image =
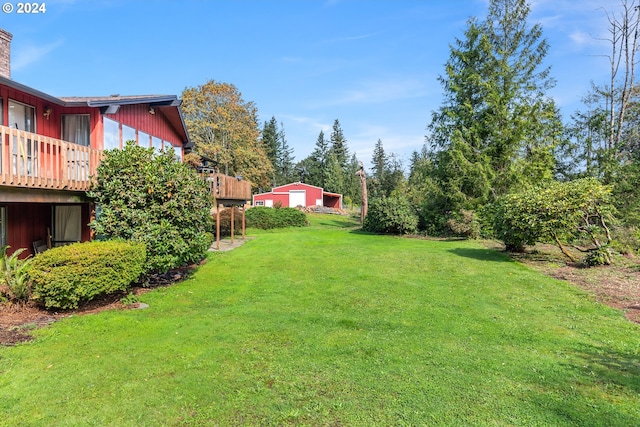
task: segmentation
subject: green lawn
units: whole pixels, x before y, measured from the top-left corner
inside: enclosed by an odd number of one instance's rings
[[[211,254],[209,261],[185,282],[145,294],[140,298],[151,306],[145,310],[115,311],[68,318],[36,332],[37,341],[0,350],[0,426],[212,426],[251,425],[369,426],[437,425],[518,426],[631,426],[640,424],[640,327],[625,320],[622,313],[596,303],[592,297],[563,282],[547,278],[473,242],[445,242],[371,235],[359,232],[350,221],[337,217],[315,216],[311,227],[267,232],[250,231],[256,238],[231,252]]]

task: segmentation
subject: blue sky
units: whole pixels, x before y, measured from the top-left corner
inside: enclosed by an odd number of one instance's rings
[[[464,33],[469,16],[486,17],[487,0],[222,0],[209,1],[48,0],[45,14],[0,13],[0,27],[12,33],[12,79],[55,96],[76,96],[162,94],[180,95],[185,88],[197,86],[211,80],[235,84],[245,100],[255,102],[261,123],[274,116],[282,124],[297,161],[309,155],[321,130],[328,134],[335,118],[339,119],[350,150],[368,165],[375,142],[380,138],[387,153],[396,153],[406,166],[411,152],[422,147],[430,114],[442,104],[442,89],[437,80],[449,55],[449,46]],[[540,22],[551,48],[546,60],[558,85],[550,92],[560,106],[566,120],[579,106],[580,99],[588,90],[591,82],[606,83],[608,66],[605,56],[611,47],[599,38],[607,36],[607,22],[604,9],[614,13],[619,8],[620,0],[533,0],[530,22]]]

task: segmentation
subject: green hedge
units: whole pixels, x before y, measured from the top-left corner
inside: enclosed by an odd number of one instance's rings
[[[47,308],[68,309],[77,308],[79,303],[88,301],[98,296],[125,290],[142,275],[146,259],[146,250],[144,244],[115,240],[110,241],[97,241],[75,244],[51,249],[34,257],[29,266],[29,274],[32,280],[32,299]]]
[[[298,209],[292,208],[280,208],[258,207],[254,207],[247,210],[245,217],[247,226],[262,229],[266,229],[290,227],[300,227],[308,225],[306,214]]]

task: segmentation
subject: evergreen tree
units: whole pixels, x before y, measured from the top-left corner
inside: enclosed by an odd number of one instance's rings
[[[549,68],[542,66],[548,47],[539,24],[528,26],[527,19],[530,9],[526,0],[491,0],[486,20],[469,19],[464,39],[456,39],[445,67],[445,75],[439,78],[445,92],[445,103],[431,118],[429,141],[436,150],[432,158],[433,166],[431,178],[439,189],[426,203],[436,203],[426,209],[441,216],[464,209],[476,209],[514,187],[551,178],[555,166],[554,149],[563,136],[557,108],[545,92],[554,85]]]
[[[345,204],[360,204],[362,196],[362,192],[360,179],[357,173],[360,168],[360,163],[357,158],[356,153],[353,153],[349,162],[344,171],[343,194]]]
[[[388,159],[383,147],[382,141],[379,138],[372,153],[372,161],[371,174],[367,180],[368,192],[372,198],[379,197],[387,194],[383,189],[383,185],[389,168]]]
[[[340,167],[344,169],[347,165],[349,157],[347,142],[344,136],[338,119],[335,119],[330,137],[330,147],[331,151],[335,154],[337,160]]]
[[[276,185],[282,185],[296,180],[296,174],[293,153],[293,149],[288,144],[286,138],[283,124],[281,122],[280,126],[280,130],[278,133],[278,140],[276,162],[275,166],[276,172]]]
[[[277,156],[279,141],[279,133],[276,118],[272,117],[268,122],[266,121],[264,122],[261,134],[261,139],[265,152],[271,163],[275,166],[277,162]]]
[[[329,151],[328,155],[326,159],[325,168],[325,180],[322,186],[324,190],[331,192],[339,193],[343,193],[344,190],[343,185],[344,180],[343,177],[343,170],[339,163],[336,155],[334,151]]]
[[[306,183],[324,188],[327,178],[327,160],[329,152],[329,143],[326,139],[323,131],[321,130],[319,134],[313,151],[307,158],[303,160],[305,170],[306,170],[307,179]]]

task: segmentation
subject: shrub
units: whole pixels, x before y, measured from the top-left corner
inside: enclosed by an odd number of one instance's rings
[[[418,218],[411,205],[405,197],[397,195],[372,199],[369,205],[367,215],[364,220],[363,229],[369,231],[380,233],[397,234],[407,234],[416,232],[418,223]]]
[[[610,189],[591,177],[568,182],[551,182],[544,186],[536,187],[502,197],[493,207],[493,225],[496,236],[503,241],[508,250],[522,250],[525,245],[532,245],[539,241],[554,242],[571,261],[575,261],[572,255],[565,249],[564,244],[579,239],[588,239],[593,247],[588,251],[604,249],[610,242],[610,232],[606,223],[612,218],[610,200]],[[602,254],[608,254],[608,250],[598,251]]]
[[[280,208],[276,209],[267,207],[254,207],[247,210],[245,217],[247,226],[262,229],[268,229],[290,227],[299,227],[306,226],[308,223],[305,213],[295,208]]]
[[[90,225],[99,236],[137,241],[146,244],[147,254],[145,272],[165,272],[172,268],[198,261],[204,257],[210,245],[210,213],[212,201],[207,185],[189,165],[175,161],[172,149],[157,155],[152,148],[143,148],[128,141],[124,150],[107,150],[99,166],[94,185],[88,195],[93,198],[99,207],[95,220]]]
[[[455,235],[476,240],[480,235],[480,223],[474,211],[470,210],[461,209],[457,215],[447,221],[447,225]]]
[[[625,255],[640,253],[640,230],[635,227],[617,227],[612,230],[612,239],[611,248],[618,252]]]
[[[601,247],[588,252],[583,261],[587,267],[591,267],[607,265],[611,265],[611,256],[610,251],[608,247]]]
[[[37,255],[30,264],[29,273],[33,281],[33,299],[47,308],[71,309],[78,307],[79,303],[89,301],[97,296],[125,290],[140,277],[143,272],[146,256],[145,244],[113,240],[80,243],[54,248]]]
[[[0,255],[0,283],[6,286],[8,290],[10,299],[24,302],[28,300],[31,292],[31,281],[28,273],[28,269],[31,259],[19,259],[20,254],[26,250],[24,247],[17,250],[11,255],[7,255],[8,246],[4,246]]]

